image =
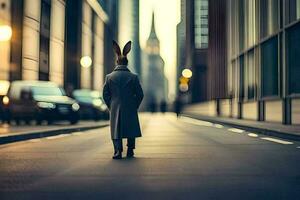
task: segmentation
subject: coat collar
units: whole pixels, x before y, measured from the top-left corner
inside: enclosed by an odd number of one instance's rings
[[[115,71],[130,71],[127,67],[126,65],[117,65],[114,70]]]

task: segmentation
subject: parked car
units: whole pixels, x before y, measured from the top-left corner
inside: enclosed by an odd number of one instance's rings
[[[0,80],[0,121],[4,122],[7,121],[7,106],[9,102],[9,100],[7,96],[8,89],[10,84],[9,81]]]
[[[96,120],[105,119],[109,119],[109,112],[107,107],[99,91],[89,90],[85,89],[81,89],[79,90],[74,90],[73,92],[73,96],[75,99],[79,104],[81,108],[80,111],[80,117],[83,119],[92,119]]]
[[[13,81],[10,86],[7,96],[9,101],[8,108],[8,115],[9,121],[15,120],[17,124],[24,119],[27,124],[32,120],[36,120],[37,124],[41,124],[42,121],[45,120],[50,124],[55,121],[62,120],[68,120],[71,124],[75,124],[78,122],[79,118],[78,112],[80,108],[79,104],[75,100],[71,98],[66,96],[64,90],[55,83],[47,81]]]

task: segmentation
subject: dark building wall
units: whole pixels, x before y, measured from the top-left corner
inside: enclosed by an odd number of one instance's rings
[[[82,0],[66,0],[66,9],[65,42],[65,56],[64,85],[67,90],[77,89],[80,88],[80,70],[81,68],[80,63],[81,53],[82,19]]]
[[[210,100],[214,99],[225,98],[227,93],[227,83],[226,79],[227,75],[226,60],[226,10],[226,1],[222,0],[211,0],[209,4],[209,37],[208,60],[208,76],[207,80],[208,88],[208,99]]]
[[[193,69],[192,67],[193,72],[193,76],[191,81],[192,97],[192,102],[199,102],[206,101],[207,99],[207,53],[207,49],[195,49],[194,53],[193,64]]]
[[[185,66],[190,67],[193,72],[193,75],[190,82],[190,89],[191,101],[192,103],[199,102],[207,100],[207,89],[206,85],[207,75],[207,49],[195,49],[195,41],[194,34],[195,36],[194,28],[195,24],[194,15],[194,1],[190,0],[191,1],[186,1],[186,41],[185,39],[186,55]]]
[[[105,24],[104,31],[104,76],[109,73],[112,72],[115,66],[116,60],[115,54],[112,47],[112,40],[116,40],[117,42],[118,24],[118,0],[112,0],[106,3],[106,10],[109,17],[109,20],[108,24]]]
[[[10,76],[10,81],[17,80],[21,80],[22,78],[22,47],[23,27],[23,21],[24,5],[24,1],[22,0],[13,0],[15,1],[11,1],[11,20],[12,32],[15,34],[12,34],[11,43],[11,55],[10,59],[11,63]]]
[[[134,55],[135,53],[134,58],[134,66],[136,70],[136,72],[141,78],[141,52],[139,38],[139,0],[134,0],[133,9],[133,26],[134,24],[133,37],[134,39],[132,48],[133,48],[134,52],[133,50]]]

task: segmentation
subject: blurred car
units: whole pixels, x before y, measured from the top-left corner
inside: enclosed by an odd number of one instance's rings
[[[78,102],[81,108],[80,111],[80,118],[83,119],[92,119],[96,120],[105,119],[109,119],[109,113],[108,109],[101,96],[100,92],[92,90],[82,89],[78,90],[73,90],[73,95],[74,99]]]
[[[0,80],[0,121],[5,122],[3,121],[7,121],[7,105],[9,102],[9,100],[7,96],[8,89],[10,84],[9,81]]]
[[[41,124],[42,121],[45,120],[50,124],[55,121],[62,120],[68,120],[71,124],[75,124],[78,122],[79,118],[78,112],[80,108],[79,104],[75,100],[71,98],[66,96],[64,90],[54,83],[49,81],[13,81],[10,85],[7,96],[9,102],[8,105],[8,117],[9,121],[14,119],[18,125],[20,120],[25,120],[26,123],[28,123],[32,120],[36,120],[37,124]]]

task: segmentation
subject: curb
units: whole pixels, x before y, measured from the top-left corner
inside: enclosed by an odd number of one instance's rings
[[[110,125],[108,124],[103,124],[101,125],[88,126],[78,127],[70,127],[58,129],[41,131],[30,132],[22,134],[11,135],[0,137],[0,145],[12,143],[22,141],[38,138],[41,138],[50,136],[54,136],[62,134],[69,134],[73,132],[80,131],[85,131],[93,129],[102,128]]]
[[[265,129],[257,127],[250,126],[239,124],[228,122],[216,119],[211,119],[204,117],[206,116],[201,116],[185,113],[183,113],[182,116],[189,117],[195,119],[201,120],[213,123],[218,123],[218,124],[230,126],[235,128],[239,128],[250,132],[254,132],[265,135],[272,136],[285,139],[292,140],[300,141],[300,136],[292,133],[281,131],[272,130],[268,129]]]

